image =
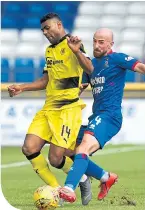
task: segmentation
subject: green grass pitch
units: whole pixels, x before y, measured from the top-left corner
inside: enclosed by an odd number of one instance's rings
[[[72,204],[66,204],[62,207],[59,208],[63,210],[74,210],[78,208],[81,210],[144,210],[145,208],[145,146],[133,146],[129,145],[117,146],[118,145],[112,146],[108,145],[110,146],[106,146],[104,150],[99,153],[104,152],[116,149],[118,150],[116,154],[111,152],[107,154],[93,156],[91,159],[93,160],[105,169],[114,172],[118,174],[119,180],[117,184],[113,186],[107,197],[103,201],[99,201],[96,199],[99,190],[98,186],[99,182],[93,179],[92,184],[93,198],[88,206],[82,206],[80,198],[79,187],[76,191],[77,195],[77,201]],[[24,210],[35,210],[33,202],[33,192],[40,186],[44,185],[43,181],[36,175],[29,164],[23,166],[17,167],[2,168],[1,172],[2,186],[2,190],[5,197],[11,205],[19,209]],[[25,157],[21,154],[21,148],[17,147],[2,147],[1,152],[2,165],[7,164],[18,162],[26,161]],[[60,170],[52,168],[52,170],[56,175],[61,185],[63,185],[66,175]],[[122,147],[126,147],[127,149],[133,148],[132,151],[125,152],[121,152]],[[44,155],[47,156],[48,147],[45,147],[43,151]],[[128,200],[122,199],[124,196]],[[137,204],[134,207],[134,201]]]

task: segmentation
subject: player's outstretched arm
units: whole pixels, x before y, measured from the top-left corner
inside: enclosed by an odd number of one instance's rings
[[[143,74],[145,74],[145,64],[141,63],[137,63],[134,69],[136,72]]]
[[[75,37],[73,36],[69,37],[67,37],[67,42],[69,47],[73,52],[76,56],[81,66],[86,73],[91,74],[93,72],[94,68],[92,64],[91,60],[88,59],[80,50],[82,44],[80,39],[76,36]]]
[[[35,82],[18,85],[15,85],[15,84],[8,87],[9,96],[12,97],[21,93],[25,91],[32,91],[41,90],[45,89],[49,80],[48,78],[48,74],[46,73],[44,73],[43,77],[35,81]]]

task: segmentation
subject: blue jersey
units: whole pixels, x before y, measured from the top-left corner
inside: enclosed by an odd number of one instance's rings
[[[111,52],[111,53],[106,56],[104,56],[101,58],[96,58],[92,59],[92,62],[94,67],[94,71],[89,75],[85,73],[83,74],[83,78],[82,83],[90,83],[94,100],[92,111],[93,111],[93,114],[97,113],[101,111],[105,111],[110,112],[110,114],[115,116],[119,114],[120,116],[121,114],[121,104],[123,95],[123,91],[125,83],[126,69],[134,70],[135,65],[139,62],[136,59],[122,53]]]

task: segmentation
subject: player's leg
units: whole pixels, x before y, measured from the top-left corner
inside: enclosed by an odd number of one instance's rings
[[[90,201],[92,198],[91,183],[91,178],[93,177],[87,176],[84,174],[79,183],[79,185],[81,193],[81,197],[82,203],[83,205],[87,205]],[[84,134],[85,131],[87,127],[87,125],[82,125],[79,131],[79,132],[76,143],[76,148],[81,144]],[[75,156],[74,157],[75,159]]]
[[[117,175],[113,174],[110,174],[104,170],[96,164],[90,160],[89,159],[87,155],[84,153],[88,153],[88,155],[90,150],[91,154],[93,152],[92,148],[94,147],[96,151],[97,149],[97,145],[94,143],[93,145],[93,139],[90,139],[93,137],[89,134],[85,134],[81,145],[78,148],[77,153],[75,157],[75,161],[72,167],[73,167],[73,170],[70,171],[65,183],[65,187],[60,190],[60,197],[70,202],[74,202],[76,199],[76,195],[75,197],[74,191],[76,188],[82,175],[82,174],[86,173],[89,176],[91,176],[101,181],[101,190],[98,196],[98,199],[103,199],[107,194],[110,188],[117,180]],[[85,138],[87,138],[87,141],[85,141]],[[99,145],[98,148],[99,150]],[[89,143],[88,141],[89,139]]]
[[[70,163],[68,167],[67,165],[68,165],[67,163],[65,168],[64,166],[62,169],[64,173],[68,174],[69,171],[74,161],[75,153],[76,153],[76,149],[72,150],[68,149],[65,149],[64,157],[65,155],[66,157],[66,162],[68,158],[68,160],[71,159],[71,165]]]
[[[37,113],[32,122],[28,130],[28,132],[25,139],[24,144],[22,148],[22,152],[31,163],[34,170],[41,179],[47,184],[51,186],[55,187],[59,186],[59,184],[56,179],[56,178],[53,174],[49,168],[48,162],[46,161],[45,157],[41,154],[41,150],[42,148],[50,137],[50,133],[47,121],[45,118],[44,113],[45,112],[41,111]]]
[[[65,154],[69,155],[68,156],[73,154],[72,151],[68,151],[68,150],[64,152],[65,149],[63,148],[57,147],[56,145],[50,144],[49,154],[49,158],[50,164],[54,167],[58,169],[62,169],[67,175],[73,163],[73,161],[68,157],[63,155]],[[87,205],[90,201],[92,198],[91,185],[89,177],[88,177],[84,174],[81,178],[79,185],[80,187],[82,203],[83,205]]]
[[[78,147],[77,153],[79,158],[79,154],[85,154],[87,155],[87,159],[86,162],[88,162],[87,169],[83,169],[85,170],[87,175],[90,176],[91,176],[100,181],[100,191],[98,195],[98,199],[101,200],[108,194],[108,192],[113,184],[116,182],[117,182],[118,177],[116,174],[110,173],[105,170],[101,167],[89,159],[88,160],[88,155],[94,153],[94,152],[99,150],[101,146],[102,149],[102,143],[100,147],[100,142],[93,136],[89,134],[86,133],[84,136],[83,141],[80,147]],[[94,145],[93,143],[94,140]],[[87,148],[89,149],[86,149]],[[76,157],[77,159],[77,156]]]
[[[90,177],[84,174],[81,179],[79,183],[80,190],[81,194],[82,205],[88,205],[88,204],[92,198],[91,183]],[[74,151],[70,150],[66,150],[65,155],[65,156],[69,156],[72,160],[73,161],[72,164],[73,164],[75,156],[76,150],[76,149]],[[78,139],[80,138],[80,134],[82,133],[82,125],[81,127],[77,138],[76,148],[77,148],[78,145],[80,144]],[[66,170],[64,166],[62,169],[67,175],[70,169],[71,168],[67,167]],[[82,136],[83,138],[83,135]]]
[[[75,160],[73,166],[73,170],[70,171],[65,183],[65,188],[63,188],[60,192],[60,196],[70,202],[74,202],[76,198],[74,193],[72,192],[75,190],[78,183],[83,173],[84,174],[85,173],[101,181],[101,191],[98,196],[98,200],[104,198],[107,194],[110,188],[114,183],[117,179],[117,175],[113,174],[110,174],[104,170],[96,164],[89,160],[88,156],[89,154],[94,152],[101,148],[105,145],[106,141],[108,141],[111,135],[115,135],[119,130],[121,128],[115,125],[114,127],[114,121],[109,127],[108,123],[110,123],[107,119],[103,119],[103,117],[99,119],[98,116],[94,118],[96,119],[91,120],[91,122],[88,127],[88,132],[87,130],[80,145],[77,149]],[[110,128],[114,128],[115,131],[111,134],[110,132]],[[99,140],[96,139],[98,138]],[[75,171],[76,173],[73,172]],[[66,191],[67,188],[67,193]]]
[[[71,158],[67,157],[69,156],[73,156],[71,155],[75,153],[73,151],[75,147],[75,143],[76,139],[75,138],[75,134],[76,136],[78,135],[74,132],[73,131],[73,122],[74,124],[72,109],[65,109],[67,110],[63,110],[51,111],[47,113],[47,118],[48,122],[51,126],[51,131],[53,135],[51,139],[49,153],[49,161],[52,166],[63,170],[67,174],[71,167],[73,162]],[[77,112],[79,108],[81,111],[80,107],[78,108],[74,108]],[[81,122],[81,121],[77,119],[77,121]],[[79,127],[76,129],[79,130]],[[78,125],[76,122],[76,126]],[[79,112],[78,115],[79,117]]]
[[[63,172],[67,174],[68,174],[73,163],[72,156],[74,153],[73,151],[67,150],[61,147],[59,147],[51,143],[50,146],[49,150],[49,154],[48,158],[51,165],[56,168],[58,169],[62,169]],[[81,177],[81,182],[84,182],[87,178],[86,174],[85,176],[84,174],[82,178]],[[70,156],[72,157],[69,157]]]
[[[68,174],[67,178],[65,182],[65,186],[60,191],[60,197],[69,202],[73,202],[77,199],[76,198],[74,191],[76,188],[83,174],[87,172],[87,170],[89,163],[89,157],[88,159],[89,152],[92,153],[92,148],[95,148],[95,150],[99,149],[100,145],[97,145],[96,141],[93,139],[87,137],[93,137],[89,134],[85,134],[83,138],[82,143],[77,147],[76,152],[75,159],[72,167],[73,171],[72,169]],[[86,137],[88,138],[85,138]],[[91,175],[92,177],[92,174]]]
[[[57,168],[58,167],[60,168],[64,163],[65,171],[69,171],[70,167],[72,165],[72,161],[71,160],[71,165],[69,163],[69,167],[67,167],[67,159],[70,162],[69,158],[65,158],[66,151],[71,150],[73,151],[75,147],[77,135],[80,127],[81,121],[81,107],[79,106],[80,107],[75,107],[61,110],[49,111],[47,114],[47,119],[51,129],[52,135],[52,137],[50,141],[49,160],[51,165]],[[78,112],[77,117],[76,116],[76,112],[77,114]]]
[[[66,148],[64,156],[66,156],[66,163],[67,161],[67,159],[69,163],[67,163],[65,164],[67,165],[62,168],[62,169],[67,175],[68,173],[69,172],[72,165],[73,164],[76,152],[76,147],[77,149],[78,144],[76,144],[75,150],[71,150],[67,149]],[[84,174],[81,179],[80,182],[84,183],[87,179],[88,177]],[[71,158],[72,161],[70,161]]]
[[[61,112],[56,112],[52,113],[52,116],[49,114],[48,118],[51,123],[51,130],[54,134],[51,140],[52,145],[51,143],[49,154],[49,160],[52,166],[61,169],[67,173],[72,165],[72,160],[71,163],[69,158],[64,156],[69,149],[73,151],[76,143],[76,141],[77,137],[81,123],[81,108],[79,107],[74,107],[73,109],[67,110],[61,110]],[[83,190],[82,201],[82,205],[87,205],[89,201],[90,201],[92,196],[90,182],[86,175],[82,175],[81,184],[83,188],[81,192],[81,194]],[[58,123],[55,125],[56,121]]]

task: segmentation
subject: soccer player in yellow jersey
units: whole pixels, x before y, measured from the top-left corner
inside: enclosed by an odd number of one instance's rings
[[[46,184],[55,187],[59,186],[58,182],[53,174],[50,170],[47,162],[41,153],[42,148],[46,142],[50,143],[48,159],[51,165],[64,171],[68,172],[72,164],[71,158],[65,157],[65,151],[74,150],[79,129],[81,125],[82,113],[81,111],[85,106],[84,102],[79,99],[79,88],[81,83],[83,70],[89,74],[93,71],[93,66],[90,59],[89,59],[84,50],[80,39],[66,34],[62,23],[58,15],[54,13],[49,13],[40,20],[41,24],[41,29],[44,35],[49,41],[51,45],[47,47],[45,55],[46,59],[46,63],[43,71],[44,75],[43,77],[33,83],[17,85],[12,85],[7,88],[11,97],[19,94],[25,91],[34,91],[46,89],[46,100],[44,106],[35,116],[28,130],[22,149],[23,153],[32,164],[33,168]],[[82,202],[85,206],[90,200],[83,201]]]

